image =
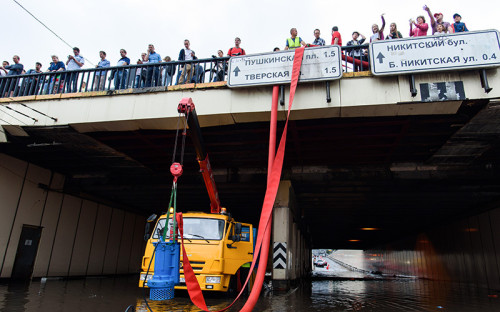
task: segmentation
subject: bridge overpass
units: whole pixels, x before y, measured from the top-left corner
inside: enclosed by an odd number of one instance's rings
[[[389,255],[392,251],[425,251],[411,258],[431,256],[440,264],[451,253],[481,256],[489,274],[495,278],[488,284],[500,290],[498,255],[500,219],[499,140],[500,74],[497,68],[484,70],[492,90],[486,94],[477,69],[392,76],[374,76],[369,72],[345,73],[341,79],[329,82],[331,102],[327,100],[326,82],[299,83],[291,116],[282,182],[276,203],[275,242],[288,241],[289,252],[305,253],[312,248],[361,249]],[[5,200],[1,207],[2,277],[11,277],[23,225],[44,226],[33,276],[92,275],[136,272],[140,263],[142,227],[146,215],[166,210],[171,184],[170,167],[175,134],[178,124],[177,104],[181,98],[191,97],[195,103],[223,205],[240,219],[257,225],[266,185],[269,121],[272,87],[265,86],[231,89],[223,82],[152,88],[0,98],[2,127],[0,193]],[[194,150],[187,139],[184,174],[179,181],[179,210],[209,211],[209,202],[195,160]],[[443,86],[461,88],[451,97],[431,97],[429,90],[438,90]],[[279,107],[279,133],[282,129],[288,101],[285,95],[284,105]],[[471,241],[470,250],[462,250],[461,241]],[[281,276],[291,279],[302,274],[295,272]],[[418,92],[415,97],[411,92],[412,78]],[[108,249],[114,243],[121,247],[114,251]],[[96,234],[108,237],[103,242]]]

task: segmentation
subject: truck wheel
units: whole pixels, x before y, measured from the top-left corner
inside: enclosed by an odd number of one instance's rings
[[[228,294],[232,296],[236,296],[241,291],[241,287],[243,287],[249,272],[249,268],[244,268],[242,267],[232,276],[231,277],[228,289]],[[248,295],[248,285],[243,293],[244,295]]]
[[[236,274],[231,276],[230,279],[230,281],[228,287],[227,295],[231,297],[235,297],[238,293],[237,288],[237,272]]]

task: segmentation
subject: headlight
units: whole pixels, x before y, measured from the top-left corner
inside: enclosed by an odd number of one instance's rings
[[[145,273],[141,273],[140,276],[140,280],[143,281],[145,280],[146,275]],[[153,278],[153,274],[149,273],[147,276],[147,280],[151,280]]]
[[[206,279],[206,284],[219,284],[221,279],[221,277],[219,276],[207,276]]]

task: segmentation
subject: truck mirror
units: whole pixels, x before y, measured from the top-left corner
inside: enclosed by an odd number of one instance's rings
[[[239,242],[241,239],[240,235],[233,235],[229,237],[231,241],[232,240],[234,242]]]
[[[146,223],[145,228],[144,240],[146,241],[148,240],[150,236],[149,233],[150,227],[150,223]]]
[[[242,232],[242,224],[240,223],[235,223],[235,233],[236,235],[240,235]]]
[[[150,215],[147,219],[148,224],[149,223],[154,221],[157,217],[157,215],[155,214]]]

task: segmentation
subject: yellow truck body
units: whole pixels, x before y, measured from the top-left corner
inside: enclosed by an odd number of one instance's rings
[[[202,290],[226,292],[237,285],[236,278],[241,276],[241,284],[245,282],[246,275],[241,274],[249,265],[253,258],[255,233],[252,224],[235,222],[228,214],[211,214],[200,212],[183,213],[184,233],[184,243],[188,258]],[[162,215],[158,220],[152,234],[148,239],[141,265],[142,268],[138,287],[147,287],[143,281],[151,279],[154,273],[154,258],[151,262],[154,249],[153,243],[159,239],[165,225],[166,215]],[[180,277],[181,283],[175,289],[186,289],[182,265],[182,252],[181,250]],[[239,226],[241,223],[241,234],[237,234]],[[171,238],[167,233],[167,239]]]

